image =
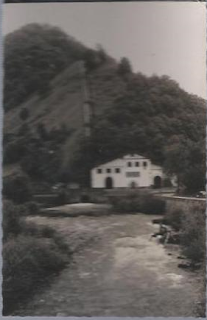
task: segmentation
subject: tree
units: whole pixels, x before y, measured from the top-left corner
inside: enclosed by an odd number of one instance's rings
[[[132,73],[132,69],[131,64],[128,58],[124,57],[120,60],[120,62],[118,67],[118,71],[119,75],[120,75],[124,77],[125,77],[131,74]]]
[[[19,117],[20,115],[20,119],[24,121],[28,119],[29,115],[29,112],[27,108],[23,108],[20,112]]]
[[[30,182],[28,176],[20,174],[19,175],[6,177],[3,182],[3,195],[7,198],[11,200],[15,203],[20,204],[25,202],[31,200],[32,192],[32,187]]]
[[[40,139],[47,140],[48,138],[48,133],[46,128],[44,124],[45,123],[38,123],[37,128],[37,132]]]
[[[188,193],[194,193],[205,188],[205,143],[203,142],[195,143],[189,140],[182,140],[177,137],[177,142],[171,143],[169,140],[169,145],[166,149],[165,158],[166,158],[164,166],[166,171],[170,174],[177,176],[178,188],[178,193],[182,185]]]
[[[51,79],[67,67],[76,61],[82,59],[86,48],[58,28],[49,25],[29,24],[7,35],[4,42],[4,68],[5,72],[4,91],[5,110],[16,107],[34,93],[43,93],[48,90]]]
[[[107,59],[108,57],[106,52],[102,46],[103,45],[98,44],[97,46],[97,50],[98,56],[99,56],[102,63],[104,63]]]

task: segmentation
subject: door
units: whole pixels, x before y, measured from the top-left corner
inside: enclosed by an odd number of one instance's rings
[[[157,188],[161,188],[162,184],[162,180],[160,176],[155,176],[154,179],[154,187]]]
[[[110,189],[114,188],[113,187],[113,179],[111,177],[107,177],[105,181],[105,188]]]

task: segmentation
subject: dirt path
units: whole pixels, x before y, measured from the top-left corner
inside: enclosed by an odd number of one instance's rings
[[[179,262],[177,249],[170,247],[166,249],[154,240],[150,239],[150,235],[158,228],[150,222],[155,217],[144,215],[114,215],[98,217],[55,218],[37,217],[29,218],[34,222],[53,226],[60,231],[74,250],[79,249],[73,256],[73,261],[52,283],[50,287],[36,296],[28,304],[17,311],[14,315],[27,316],[136,316],[142,317],[147,316],[194,316],[195,304],[198,298],[198,280],[196,274],[176,268]],[[87,245],[80,247],[88,241]]]

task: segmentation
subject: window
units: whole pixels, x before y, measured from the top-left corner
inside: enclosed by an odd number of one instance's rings
[[[116,173],[120,173],[120,168],[116,168],[115,171]]]
[[[139,177],[140,176],[140,172],[126,172],[126,176],[129,177]]]
[[[136,168],[137,167],[139,167],[139,162],[137,160],[135,163]]]
[[[111,169],[108,168],[106,171],[107,173],[111,173]]]
[[[144,160],[143,165],[146,169],[147,165],[147,162],[145,161]]]
[[[100,174],[102,173],[102,169],[97,169],[97,173]]]
[[[128,167],[131,167],[132,165],[131,161],[130,163],[129,161],[127,164]]]

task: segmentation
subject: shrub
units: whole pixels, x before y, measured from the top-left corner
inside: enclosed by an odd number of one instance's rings
[[[169,206],[167,211],[166,214],[165,219],[168,224],[172,226],[175,231],[179,231],[181,229],[182,225],[182,221],[184,218],[184,208],[178,205],[176,206]]]
[[[143,193],[141,197],[140,198],[140,208],[141,212],[148,214],[155,214],[159,215],[160,214],[164,214],[166,206],[166,202],[164,200],[157,197],[149,193]]]
[[[205,208],[199,204],[194,205],[190,205],[186,208],[184,217],[182,220],[182,226],[181,243],[183,247],[183,250],[186,255],[193,263],[200,262],[205,260],[206,250],[206,242],[205,218],[206,220],[205,213]]]
[[[40,206],[34,201],[29,201],[31,202],[27,202],[25,205],[25,211],[27,215],[35,215],[39,214],[40,210]]]
[[[21,111],[19,113],[19,115],[20,119],[24,121],[28,119],[29,115],[29,112],[27,108],[25,108],[21,109]]]
[[[90,196],[89,195],[84,193],[83,195],[82,193],[80,200],[82,203],[86,203],[90,202]]]
[[[5,316],[10,313],[18,301],[27,297],[33,291],[37,288],[40,282],[44,277],[57,272],[65,266],[67,262],[67,256],[63,253],[55,242],[51,239],[36,238],[29,236],[17,236],[19,237],[7,241],[3,248],[3,294],[4,308],[3,312]]]
[[[166,220],[175,230],[180,232],[180,239],[183,252],[193,263],[201,262],[205,260],[205,237],[206,233],[205,226],[205,206],[199,203],[195,204],[188,203],[184,205],[178,204],[174,206],[169,206],[166,213]]]
[[[11,201],[7,200],[6,199],[3,203],[3,221],[2,225],[3,229],[3,241],[5,241],[10,237],[17,235],[22,231],[22,225],[20,217],[21,216],[21,212],[19,207],[14,205]]]
[[[24,147],[21,142],[21,141],[14,140],[9,142],[5,145],[4,144],[4,149],[3,158],[4,164],[12,164],[18,162],[21,158],[22,155],[24,151]]]
[[[111,197],[110,201],[112,205],[114,210],[119,213],[131,213],[138,212],[140,211],[140,207],[139,194],[134,192],[130,192],[124,196],[117,196]]]
[[[4,179],[3,184],[3,195],[7,198],[11,200],[15,203],[20,204],[25,202],[31,200],[32,194],[32,188],[29,180],[27,176],[25,175],[18,175],[14,176],[10,176]]]
[[[148,192],[141,192],[135,191],[137,192],[131,192],[127,194],[124,196],[111,198],[111,203],[113,207],[116,212],[127,213],[127,212],[132,213],[136,213],[140,212],[148,214],[162,214],[165,212],[165,208],[166,204],[165,201],[153,195]]]
[[[67,198],[68,198],[67,193],[68,192],[63,189],[59,191],[55,200],[55,204],[53,205],[63,205],[67,203]]]
[[[69,247],[68,246],[63,239],[58,233],[57,231],[49,226],[42,225],[38,225],[38,227],[35,223],[29,222],[24,222],[23,226],[22,227],[22,233],[26,236],[31,236],[39,238],[43,238],[52,239],[56,245],[57,245],[60,250],[66,253],[70,253]]]

